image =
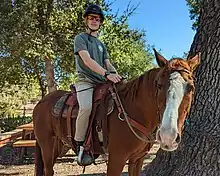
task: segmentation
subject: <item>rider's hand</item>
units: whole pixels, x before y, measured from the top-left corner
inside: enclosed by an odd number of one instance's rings
[[[108,75],[107,76],[106,78],[111,81],[115,83],[117,83],[121,81],[122,77],[118,74],[115,73],[115,74],[112,73]]]

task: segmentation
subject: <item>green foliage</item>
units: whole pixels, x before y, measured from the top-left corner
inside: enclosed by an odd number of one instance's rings
[[[151,62],[153,58],[151,54],[146,49],[145,43],[143,38],[145,37],[144,32],[140,32],[136,30],[130,30],[125,22],[122,24],[110,21],[106,21],[105,25],[102,30],[103,34],[102,34],[101,38],[107,47],[109,52],[110,59],[116,67],[117,69],[120,73],[128,76],[128,78],[131,78],[140,74],[147,69],[151,68]]]
[[[34,76],[38,80],[41,85],[46,85],[45,70],[44,60],[46,56],[52,59],[55,65],[55,77],[58,84],[66,82],[66,85],[74,80],[74,75],[69,75],[74,73],[75,69],[73,55],[73,45],[72,41],[77,33],[84,31],[84,27],[82,15],[87,1],[80,0],[72,2],[73,1],[58,1],[58,2],[49,0],[39,1],[30,0],[16,1],[13,8],[8,0],[2,0],[5,2],[0,6],[5,9],[0,14],[6,18],[1,18],[2,25],[1,35],[3,40],[5,51],[10,55],[6,58],[16,61],[18,65],[15,67],[20,68],[22,74]],[[150,57],[144,43],[144,32],[130,29],[127,23],[127,19],[132,15],[135,8],[127,9],[123,15],[119,17],[110,13],[111,11],[109,4],[104,1],[100,1],[108,16],[107,21],[103,29],[102,39],[106,44],[111,58],[119,69],[124,73],[128,73],[130,77],[138,74],[148,67],[149,62],[148,58]],[[8,33],[2,33],[7,29]]]
[[[0,34],[1,38],[1,51],[7,53],[7,58],[17,62],[23,73],[29,76],[34,76],[39,81],[42,91],[44,91],[46,84],[47,86],[45,68],[45,58],[48,57],[58,64],[58,70],[56,73],[56,78],[62,79],[62,76],[67,73],[74,72],[74,68],[72,47],[71,43],[74,36],[80,30],[82,30],[83,25],[78,22],[82,19],[75,15],[80,13],[83,8],[83,3],[78,2],[74,3],[68,2],[70,3],[59,1],[60,2],[46,1],[42,1],[38,2],[33,0],[29,1],[16,1],[13,9],[8,1],[4,0],[4,4],[7,8],[0,13],[6,18],[1,18],[2,25],[2,29]]]
[[[31,99],[38,99],[39,91],[40,90],[36,89],[36,83],[34,84],[33,80],[31,84],[23,85],[16,85],[6,84],[2,89],[1,87],[0,100],[0,117],[3,117],[15,115],[20,115],[23,113],[22,110],[22,105],[27,104],[27,102]]]
[[[4,87],[6,82],[9,84],[23,84],[25,76],[22,69],[21,70],[20,63],[19,64],[18,60],[11,58],[13,57],[4,56],[0,56],[0,68],[1,72],[0,81],[0,90],[2,86],[3,87]]]
[[[30,116],[10,116],[2,118],[0,116],[0,132],[7,132],[13,130],[17,127],[24,124],[29,123],[32,121],[32,117]]]
[[[75,0],[77,1],[65,0],[58,1],[46,0],[39,1],[31,0],[23,0],[15,1],[14,6],[11,5],[11,1],[6,0],[2,0],[0,4],[0,67],[1,71],[0,82],[1,97],[0,104],[0,114],[16,114],[15,109],[20,108],[27,100],[35,97],[39,93],[32,93],[40,88],[43,96],[45,94],[47,85],[45,69],[45,58],[50,58],[54,64],[55,70],[55,78],[59,88],[69,90],[69,85],[74,82],[76,77],[75,72],[73,48],[73,38],[79,33],[85,30],[82,15],[86,5],[87,0]],[[128,20],[136,8],[134,7],[129,8],[120,16],[113,14],[109,4],[105,1],[99,1],[105,11],[106,17],[105,23],[101,29],[100,39],[104,42],[108,50],[110,58],[114,65],[121,74],[126,75],[130,78],[140,74],[147,69],[151,67],[151,61],[153,56],[149,53],[149,49],[145,42],[145,32],[140,30],[130,29],[128,24]]]
[[[198,22],[200,10],[201,6],[202,0],[186,0],[187,2],[187,4],[189,7],[190,16],[191,20],[195,21],[193,23],[192,29],[193,27],[194,31],[198,26]]]

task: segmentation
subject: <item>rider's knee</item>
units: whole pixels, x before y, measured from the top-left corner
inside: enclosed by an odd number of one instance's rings
[[[82,109],[87,110],[87,111],[92,109],[92,102],[88,101],[85,100],[84,102],[79,104],[79,108]]]
[[[91,107],[89,106],[85,106],[83,107],[82,107],[78,110],[82,111],[80,112],[86,114],[90,114],[92,110],[92,105]]]

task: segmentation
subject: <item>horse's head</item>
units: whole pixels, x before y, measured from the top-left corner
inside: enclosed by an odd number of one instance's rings
[[[156,134],[156,139],[159,143],[162,149],[167,151],[171,151],[176,150],[181,140],[181,136],[184,124],[190,109],[194,94],[194,81],[193,72],[196,68],[200,62],[200,54],[199,54],[192,58],[186,60],[179,58],[175,58],[168,61],[155,50],[154,50],[157,62],[160,68],[160,70],[155,80],[156,92],[156,98],[158,110],[159,117],[161,121],[161,125]]]

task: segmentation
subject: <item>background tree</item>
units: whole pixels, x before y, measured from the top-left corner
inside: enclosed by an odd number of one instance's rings
[[[40,1],[30,0],[19,0],[13,1],[3,0],[0,4],[0,66],[1,70],[0,83],[0,90],[5,91],[4,87],[8,84],[12,86],[27,87],[33,83],[38,82],[38,86],[42,96],[46,95],[48,87],[49,92],[56,90],[57,86],[60,89],[69,89],[69,85],[74,82],[75,76],[75,71],[73,51],[73,40],[76,34],[84,31],[83,14],[85,7],[87,3],[93,3],[96,1],[78,0],[74,1],[70,0],[63,0],[59,1],[45,0]],[[105,22],[101,29],[100,38],[106,45],[109,52],[110,59],[118,69],[121,74],[126,74],[130,78],[134,77],[150,67],[153,56],[149,53],[149,48],[145,40],[145,35],[144,31],[130,29],[128,25],[128,20],[137,7],[128,5],[128,8],[120,15],[112,13],[111,7],[111,3],[99,0],[98,2],[104,9],[106,16]]]
[[[187,5],[189,6],[190,17],[192,21],[193,19],[193,23],[192,28],[195,30],[198,26],[198,22],[199,14],[201,6],[202,0],[185,0],[187,1]]]
[[[38,99],[39,92],[38,91],[36,88],[36,82],[35,85],[33,81],[27,86],[29,87],[26,87],[22,85],[13,85],[7,84],[2,88],[2,92],[0,92],[0,117],[5,117],[19,115],[23,115],[23,109],[22,105],[28,104],[27,103],[31,100]]]
[[[162,151],[160,150],[150,166],[145,168],[144,175],[155,176],[178,176],[182,175],[193,176],[203,175],[216,176],[220,175],[220,167],[219,163],[220,159],[220,152],[219,148],[220,142],[220,120],[219,116],[220,112],[219,96],[220,92],[219,86],[220,74],[219,70],[220,68],[220,54],[219,50],[220,44],[220,2],[213,0],[202,0],[200,14],[198,21],[198,28],[191,47],[190,52],[191,56],[200,51],[202,53],[201,64],[196,73],[196,91],[194,105],[193,105],[189,119],[189,125],[186,126],[184,132],[181,145],[177,151],[171,153]]]
[[[9,1],[3,0],[2,8],[4,9],[1,13],[3,18],[1,20],[2,24],[1,37],[1,45],[2,52],[6,53],[20,64],[22,69],[26,74],[31,75],[38,79],[42,92],[42,97],[45,93],[45,85],[51,84],[51,88],[55,85],[55,81],[59,85],[67,80],[67,78],[73,78],[75,77],[68,74],[74,73],[73,42],[75,35],[84,30],[82,14],[86,5],[86,1],[79,0],[74,2],[70,1],[51,1],[47,0],[36,2],[38,1],[15,1],[13,8]],[[144,40],[144,32],[137,30],[130,30],[127,23],[128,18],[133,12],[135,8],[133,7],[127,9],[122,16],[118,16],[111,13],[110,5],[103,1],[104,2],[100,2],[106,11],[107,18],[102,30],[101,38],[106,44],[110,54],[110,58],[120,67],[122,72],[127,72],[131,77],[140,73],[140,65],[142,70],[143,71],[149,63],[151,58]],[[55,71],[53,74],[53,68],[55,65]],[[126,58],[126,62],[121,62]],[[127,67],[124,66],[128,63]]]

